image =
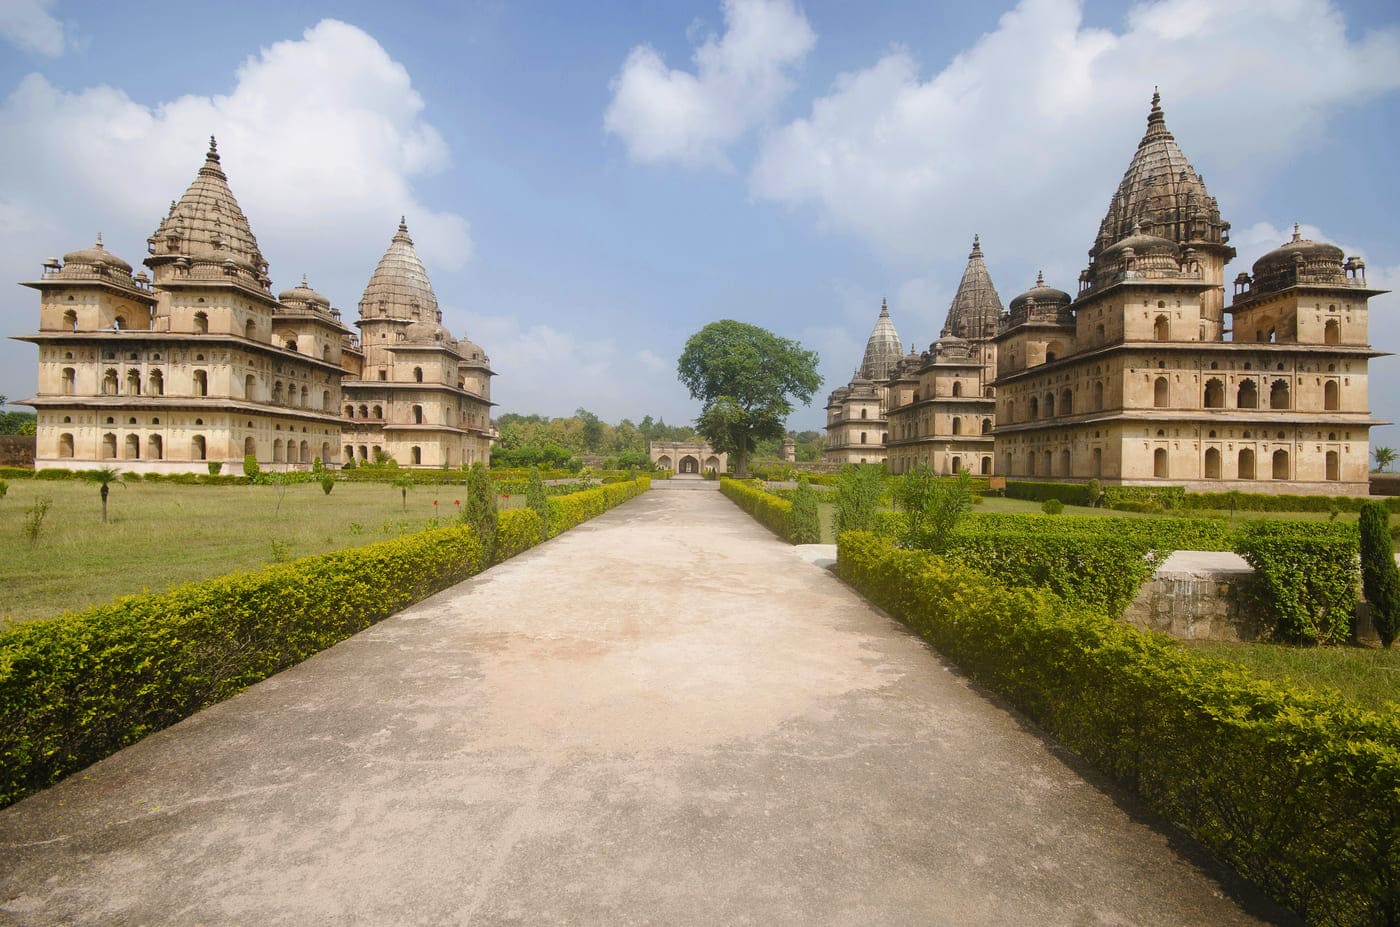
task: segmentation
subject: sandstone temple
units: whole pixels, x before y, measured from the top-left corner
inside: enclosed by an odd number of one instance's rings
[[[1367,366],[1379,353],[1368,344],[1368,300],[1384,291],[1367,286],[1364,262],[1327,243],[1304,240],[1298,233],[1234,278],[1230,305],[1225,304],[1230,225],[1167,127],[1159,96],[1154,94],[1145,132],[1100,224],[1074,296],[1039,280],[1002,309],[977,238],[939,338],[925,352],[905,354],[884,304],[855,377],[828,398],[827,461],[886,462],[895,474],[923,464],[940,473],[968,472],[1021,479],[1088,481],[1128,485],[1180,485],[1190,490],[1330,494],[1367,494],[1372,417],[1368,407]]]
[[[139,271],[98,243],[44,263],[41,279],[24,284],[40,291],[39,333],[21,336],[39,349],[38,394],[25,402],[37,408],[36,467],[80,469],[113,464],[129,472],[208,472],[212,463],[238,473],[246,455],[271,468],[308,467],[318,458],[329,467],[391,457],[404,466],[452,466],[490,460],[490,360],[480,346],[447,333],[431,284],[402,220],[359,303],[358,335],[307,281],[273,296],[267,262],[231,190],[213,138],[202,167],[147,241],[146,271]]]

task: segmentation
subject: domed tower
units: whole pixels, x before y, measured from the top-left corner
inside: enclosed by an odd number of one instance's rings
[[[995,336],[1003,307],[985,264],[979,236],[975,235],[965,270],[949,309],[940,337],[952,335],[965,340],[973,341],[989,339]]]
[[[1089,253],[1090,266],[1081,277],[1081,292],[1097,285],[1100,258],[1123,239],[1138,233],[1169,240],[1181,247],[1182,255],[1198,265],[1202,281],[1211,286],[1201,294],[1201,318],[1206,322],[1203,340],[1220,340],[1223,331],[1224,267],[1235,255],[1235,249],[1228,244],[1230,224],[1223,220],[1216,202],[1166,126],[1158,92],[1154,91],[1146,131],[1113,197]]]
[[[403,218],[370,279],[359,304],[363,367],[359,378],[345,381],[347,422],[345,453],[365,462],[386,454],[403,466],[454,466],[489,460],[492,433],[490,427],[490,379],[493,375],[485,352],[470,340],[454,338],[441,323],[442,313],[424,265],[417,254]]]
[[[887,379],[895,373],[903,356],[902,344],[890,316],[886,300],[882,299],[881,310],[868,341],[858,373],[859,378],[875,381],[881,381]]]

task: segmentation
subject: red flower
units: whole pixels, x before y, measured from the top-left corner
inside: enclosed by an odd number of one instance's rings
[[[504,493],[503,498],[507,499],[511,498],[509,493]]]
[[[460,500],[454,500],[454,505],[460,506]]]

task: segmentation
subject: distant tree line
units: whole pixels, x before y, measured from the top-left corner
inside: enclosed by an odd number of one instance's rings
[[[31,412],[12,411],[8,412],[4,411],[4,407],[8,401],[6,396],[0,394],[0,435],[35,435],[37,415]]]

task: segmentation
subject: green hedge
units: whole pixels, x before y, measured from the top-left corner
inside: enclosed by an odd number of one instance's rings
[[[785,540],[790,540],[789,522],[792,503],[786,499],[771,494],[755,483],[724,478],[720,482],[720,491],[766,527]]]
[[[1149,804],[1311,923],[1330,925],[1394,925],[1400,917],[1400,719],[1356,708],[1337,696],[1317,695],[1257,679],[1242,669],[1182,652],[1174,642],[1138,631],[1091,609],[1074,607],[1046,591],[1003,587],[973,569],[921,552],[895,549],[889,539],[852,531],[840,538],[838,569],[851,585],[929,640],[978,682],[999,693],[1052,735],[1144,798]]]
[[[178,587],[166,592],[123,597],[105,605],[0,630],[0,808],[16,800],[350,636],[410,604],[479,572],[485,566],[482,546],[466,526],[459,524]],[[594,488],[548,501],[554,514],[552,536],[647,490],[649,480]],[[539,513],[523,508],[501,513],[497,534],[497,563],[543,540]]]
[[[1257,601],[1270,624],[1267,630],[1271,638],[1291,643],[1312,644],[1345,644],[1354,634],[1354,615],[1357,602],[1359,539],[1355,524],[1303,523],[1259,520],[1246,523],[1236,537],[1235,547],[1255,571],[1246,592]]]
[[[1093,504],[1087,484],[1024,481],[1008,481],[1005,491],[1005,497],[1037,502],[1044,502],[1054,498],[1064,504],[1079,506],[1089,506]]]

